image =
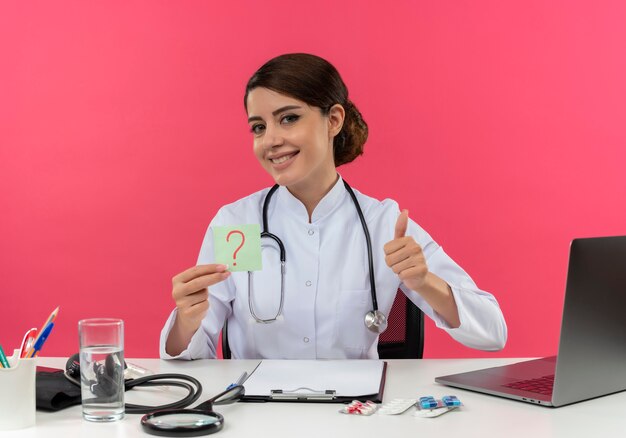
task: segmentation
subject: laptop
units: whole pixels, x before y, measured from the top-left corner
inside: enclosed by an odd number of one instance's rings
[[[442,384],[541,405],[557,407],[626,390],[626,236],[607,237],[574,239],[571,243],[564,305],[558,352],[556,356],[452,375],[437,377],[435,381]]]

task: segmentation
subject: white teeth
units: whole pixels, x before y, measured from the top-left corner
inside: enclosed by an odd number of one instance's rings
[[[280,164],[287,161],[288,160],[296,154],[294,154],[285,156],[275,159],[271,159],[272,163],[276,164]]]

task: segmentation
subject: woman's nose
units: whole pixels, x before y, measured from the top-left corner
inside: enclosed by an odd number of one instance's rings
[[[270,149],[274,147],[282,145],[284,143],[284,139],[281,133],[279,128],[268,125],[265,129],[262,140],[262,145],[264,149]]]

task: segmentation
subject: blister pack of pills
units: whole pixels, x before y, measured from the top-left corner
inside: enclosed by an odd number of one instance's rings
[[[415,417],[430,418],[437,417],[442,415],[453,410],[457,409],[457,407],[440,407],[442,408],[426,409],[417,410],[414,414]]]
[[[345,405],[339,412],[345,414],[361,415],[368,416],[373,414],[378,410],[378,405],[371,401],[361,402],[357,400],[353,400],[350,404]]]
[[[445,396],[438,400],[431,396],[420,397],[418,404],[418,409],[414,415],[419,417],[430,418],[437,417],[458,408],[462,405],[459,399],[455,396]]]
[[[401,414],[405,412],[409,409],[417,404],[417,399],[394,399],[385,403],[379,408],[378,413],[384,415],[397,415]]]

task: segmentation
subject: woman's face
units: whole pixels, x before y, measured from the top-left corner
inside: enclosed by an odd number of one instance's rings
[[[335,135],[340,131],[344,115],[342,106],[335,105],[327,116],[322,115],[320,108],[310,106],[304,102],[268,89],[258,87],[249,92],[247,99],[248,122],[254,139],[254,153],[263,167],[279,185],[290,187],[304,187],[325,182],[325,178],[336,178],[332,142]]]

